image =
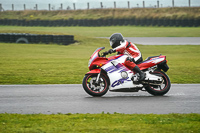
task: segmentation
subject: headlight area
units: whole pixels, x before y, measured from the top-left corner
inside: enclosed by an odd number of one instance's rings
[[[92,62],[91,58],[88,63],[88,66],[89,68]]]

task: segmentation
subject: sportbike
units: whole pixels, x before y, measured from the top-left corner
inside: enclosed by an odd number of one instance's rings
[[[155,96],[161,96],[167,93],[170,89],[171,85],[170,80],[166,73],[164,72],[167,72],[169,68],[167,64],[166,56],[162,55],[149,57],[145,60],[137,65],[140,69],[142,71],[145,73],[145,78],[143,81],[139,81],[139,74],[136,73],[131,70],[124,65],[124,62],[128,56],[122,54],[116,55],[106,58],[107,52],[102,53],[104,54],[100,54],[101,49],[102,50],[106,48],[104,47],[99,47],[101,48],[97,48],[90,58],[88,66],[90,71],[86,73],[84,79],[83,77],[82,85],[84,89],[89,95],[94,96],[102,96],[106,94],[109,89],[109,91],[118,92],[138,92],[139,90],[144,91],[146,91],[151,94]]]

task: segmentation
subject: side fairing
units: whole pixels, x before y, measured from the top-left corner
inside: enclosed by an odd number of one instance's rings
[[[165,56],[161,56],[159,57],[152,58],[149,60],[147,60],[143,62],[142,63],[137,65],[141,70],[148,69],[146,68],[152,67],[164,61],[165,61],[166,57]]]
[[[114,60],[111,61],[102,67],[102,69],[104,69],[107,73],[108,76],[110,80],[110,90],[115,90],[123,88],[128,88],[133,87],[133,83],[131,79],[133,75],[133,72],[123,65],[122,62],[125,62],[121,59],[125,59],[123,58],[125,57]],[[122,77],[122,72],[127,74],[127,77]]]

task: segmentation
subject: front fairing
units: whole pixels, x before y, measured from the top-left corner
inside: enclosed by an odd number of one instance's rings
[[[116,59],[117,59],[122,56],[122,54],[118,55],[111,56],[107,58],[105,57],[101,57],[99,53],[101,50],[105,49],[105,47],[99,47],[101,48],[97,48],[92,55],[89,60],[88,64],[89,70],[96,69],[94,68],[100,67],[104,65],[109,61]]]
[[[89,68],[91,64],[96,58],[100,57],[99,52],[104,49],[106,48],[104,47],[99,47],[101,48],[97,48],[94,52],[90,58],[88,64],[88,66]]]
[[[89,70],[93,70],[92,69],[100,67],[104,65],[108,62],[108,59],[104,57],[98,57],[100,58],[95,58],[89,66]]]

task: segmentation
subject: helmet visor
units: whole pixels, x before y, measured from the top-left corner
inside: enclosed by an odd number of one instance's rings
[[[113,44],[113,41],[110,41],[110,45],[112,48]]]

